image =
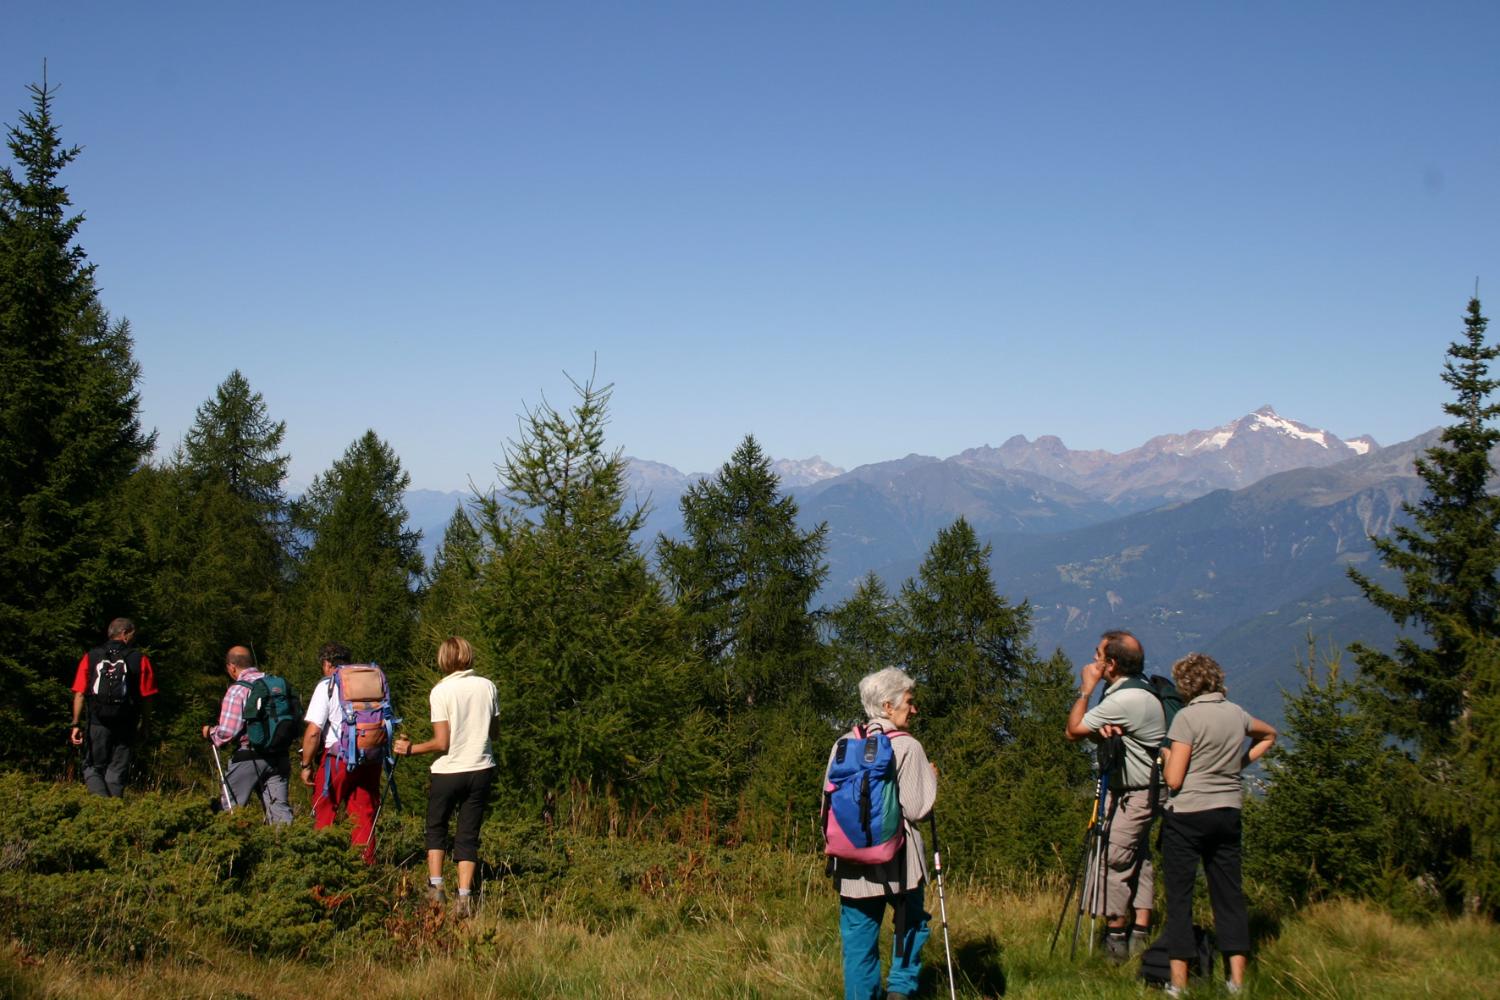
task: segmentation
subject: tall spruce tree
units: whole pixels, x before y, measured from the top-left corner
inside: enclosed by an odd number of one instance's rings
[[[308,543],[295,564],[290,594],[278,614],[275,666],[289,675],[300,691],[317,679],[316,653],[324,642],[337,641],[347,645],[357,660],[379,662],[392,675],[399,674],[410,654],[419,598],[416,588],[425,565],[419,548],[421,532],[408,528],[404,495],[410,479],[391,447],[370,429],[314,480],[304,497],[292,505],[292,528]]]
[[[265,656],[274,611],[283,594],[290,536],[282,483],[290,457],[279,451],[286,425],[269,420],[263,399],[236,370],[201,405],[183,443],[167,462],[140,470],[132,479],[128,491],[135,529],[131,539],[144,560],[138,591],[143,603],[139,616],[158,653],[178,667],[175,681],[159,698],[161,713],[180,748],[192,747],[192,736],[206,709],[222,695],[224,648],[243,643]]]
[[[1033,651],[1030,646],[1030,609],[1026,604],[1012,605],[995,590],[989,564],[991,547],[980,543],[971,525],[962,517],[938,533],[915,577],[902,587],[901,599],[908,623],[904,639],[906,656],[923,688],[923,712],[934,724],[956,716],[965,709],[1005,698]]]
[[[690,657],[677,631],[673,610],[633,540],[644,512],[626,507],[625,462],[618,452],[606,449],[605,432],[610,389],[577,384],[578,401],[565,413],[544,404],[525,415],[519,439],[507,446],[501,473],[505,498],[478,497],[481,550],[477,564],[480,653],[493,655],[505,720],[495,749],[511,794],[549,810],[553,802],[571,790],[607,796],[638,807],[668,806],[699,795],[709,766],[702,752],[707,724],[693,706]]]
[[[6,135],[13,164],[0,168],[0,490],[0,629],[8,637],[0,658],[0,723],[11,736],[0,744],[0,757],[11,759],[43,757],[63,742],[45,723],[60,719],[79,650],[97,642],[109,617],[133,613],[132,557],[124,542],[122,485],[154,444],[139,423],[138,369],[127,322],[111,322],[98,299],[91,266],[76,239],[84,216],[70,213],[71,201],[58,176],[81,150],[63,145],[53,115],[54,90],[45,85],[29,87],[32,107]]]
[[[1455,758],[1463,747],[1477,752],[1483,741],[1464,743],[1476,692],[1483,688],[1485,658],[1475,655],[1476,642],[1500,634],[1500,499],[1486,490],[1494,473],[1489,454],[1500,442],[1500,406],[1490,398],[1500,383],[1489,370],[1500,353],[1500,346],[1485,344],[1487,323],[1477,297],[1469,301],[1463,337],[1449,346],[1442,376],[1455,395],[1443,408],[1456,421],[1444,429],[1440,442],[1415,463],[1427,490],[1421,502],[1403,508],[1412,523],[1397,525],[1392,537],[1373,540],[1382,562],[1401,577],[1400,594],[1352,568],[1349,573],[1369,601],[1415,633],[1400,638],[1392,654],[1359,643],[1351,647],[1365,681],[1363,698],[1389,733],[1413,746],[1423,781],[1418,798],[1430,831],[1427,855],[1412,861],[1443,884],[1450,906],[1466,895],[1485,906],[1465,879],[1477,851],[1493,853],[1493,845],[1475,844],[1476,828],[1455,802],[1466,797],[1461,778],[1494,770],[1500,762],[1472,761],[1478,768],[1456,769]]]
[[[659,537],[659,564],[683,615],[689,637],[705,668],[704,692],[709,707],[727,718],[747,708],[822,700],[819,670],[821,654],[816,620],[810,606],[825,577],[826,524],[804,532],[797,525],[797,504],[782,493],[770,462],[753,436],[747,436],[714,477],[694,484],[680,500],[685,537],[682,541]]]
[[[1485,344],[1486,319],[1476,298],[1469,301],[1464,338],[1450,345],[1442,376],[1456,397],[1443,410],[1457,421],[1443,430],[1441,441],[1415,463],[1427,493],[1417,504],[1403,507],[1412,524],[1396,526],[1392,537],[1372,539],[1382,562],[1401,576],[1402,594],[1387,589],[1352,567],[1349,572],[1366,597],[1403,627],[1415,625],[1426,635],[1401,638],[1392,655],[1360,644],[1354,647],[1358,664],[1377,697],[1382,720],[1396,737],[1414,741],[1425,753],[1449,754],[1455,738],[1454,724],[1467,709],[1474,667],[1465,647],[1466,636],[1500,634],[1500,498],[1487,492],[1487,482],[1494,474],[1489,455],[1500,441],[1500,429],[1493,425],[1500,406],[1489,398],[1500,382],[1490,375],[1489,365],[1500,355],[1500,346]]]

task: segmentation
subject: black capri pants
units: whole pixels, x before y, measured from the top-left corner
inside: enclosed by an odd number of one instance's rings
[[[1181,814],[1170,810],[1165,815],[1161,841],[1167,902],[1165,941],[1169,958],[1192,960],[1196,951],[1192,920],[1193,890],[1199,861],[1203,863],[1213,914],[1217,949],[1224,954],[1247,954],[1250,950],[1248,915],[1241,877],[1241,809],[1228,807]]]
[[[491,767],[480,770],[454,773],[432,773],[429,792],[425,844],[427,850],[446,850],[448,843],[448,823],[456,807],[458,813],[457,830],[453,840],[453,856],[456,861],[477,862],[480,829],[495,777],[496,768]]]

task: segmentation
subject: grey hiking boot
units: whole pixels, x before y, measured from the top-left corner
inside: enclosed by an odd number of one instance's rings
[[[1127,961],[1131,956],[1128,933],[1119,933],[1107,931],[1104,935],[1102,943],[1104,956],[1111,964],[1118,965]]]
[[[427,888],[426,897],[427,903],[440,906],[446,905],[447,897],[443,887],[444,886],[428,884]]]
[[[479,907],[479,896],[476,894],[458,895],[455,906],[455,917],[466,918],[476,915]]]
[[[1137,957],[1148,949],[1150,943],[1149,938],[1151,933],[1149,928],[1134,927],[1129,937],[1128,953],[1130,957]]]

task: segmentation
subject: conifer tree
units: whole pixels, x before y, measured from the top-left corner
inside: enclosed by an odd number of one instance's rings
[[[296,562],[290,594],[278,617],[275,666],[289,675],[298,691],[309,688],[318,676],[316,654],[323,642],[342,641],[359,661],[375,661],[385,667],[394,684],[411,651],[419,597],[416,588],[425,564],[419,549],[420,532],[408,528],[404,495],[410,479],[392,448],[369,429],[313,481],[303,498],[292,505],[292,528],[309,543]]]
[[[901,600],[906,615],[905,654],[923,688],[924,712],[931,722],[949,719],[967,707],[992,703],[1008,694],[1024,663],[1035,654],[1029,645],[1030,613],[1028,605],[1011,606],[995,589],[989,566],[991,546],[981,545],[971,525],[962,517],[938,533],[915,577],[903,586]]]
[[[443,539],[424,577],[421,607],[410,658],[412,667],[408,694],[420,703],[429,689],[442,676],[436,667],[435,650],[442,641],[452,635],[463,636],[476,648],[476,671],[495,680],[496,662],[491,650],[483,649],[479,626],[479,579],[485,553],[475,523],[463,505],[458,505],[446,526]]]
[[[1489,455],[1500,441],[1500,429],[1493,425],[1500,406],[1490,398],[1500,381],[1490,375],[1489,366],[1500,354],[1500,346],[1485,345],[1486,320],[1477,298],[1470,300],[1463,339],[1450,345],[1442,376],[1456,397],[1443,408],[1456,422],[1444,429],[1440,442],[1415,463],[1427,492],[1421,501],[1403,508],[1413,523],[1396,527],[1392,537],[1372,539],[1384,565],[1400,574],[1404,592],[1397,594],[1351,567],[1350,574],[1368,599],[1402,626],[1417,625],[1432,643],[1426,646],[1416,635],[1399,639],[1393,656],[1360,644],[1354,647],[1359,665],[1376,696],[1382,720],[1396,737],[1413,740],[1426,753],[1447,754],[1454,744],[1454,724],[1467,709],[1474,668],[1465,647],[1465,636],[1500,634],[1500,498],[1487,492],[1486,484],[1494,474]]]
[[[699,794],[708,765],[702,753],[705,725],[692,707],[690,660],[677,632],[674,612],[632,538],[644,512],[626,508],[625,461],[605,444],[609,389],[577,384],[578,401],[565,413],[543,404],[525,415],[519,439],[508,445],[500,471],[505,498],[478,498],[480,539],[478,611],[482,648],[493,651],[505,720],[495,751],[512,794],[546,806],[571,789],[601,793],[633,805],[668,805]]]
[[[794,701],[805,704],[823,700],[818,669],[821,652],[811,603],[825,576],[826,524],[805,532],[798,527],[796,501],[780,493],[779,481],[754,437],[748,435],[714,477],[694,484],[681,499],[685,539],[658,538],[659,564],[681,611],[693,648],[705,666],[705,701],[717,713],[727,717],[745,709]]]
[[[1336,894],[1361,896],[1374,890],[1394,832],[1383,789],[1392,775],[1386,764],[1382,730],[1355,706],[1355,687],[1341,677],[1338,657],[1326,661],[1320,678],[1315,651],[1310,647],[1299,691],[1285,694],[1284,740],[1267,754],[1265,765],[1271,783],[1263,800],[1247,799],[1246,825],[1251,873],[1296,904]]]
[[[134,528],[132,541],[143,559],[137,585],[142,604],[139,617],[160,656],[177,667],[173,682],[158,699],[159,713],[182,746],[187,748],[206,708],[223,694],[223,649],[232,644],[245,644],[264,657],[275,607],[283,594],[290,536],[282,484],[289,458],[278,451],[286,425],[269,420],[262,396],[235,370],[201,406],[183,443],[166,462],[139,470],[128,486]]]
[[[833,715],[838,728],[844,729],[863,720],[864,714],[858,695],[857,685],[864,676],[887,667],[904,665],[901,641],[903,625],[900,606],[878,575],[871,572],[859,582],[853,595],[829,611],[827,615],[829,670]]]
[[[184,439],[181,465],[198,478],[225,482],[232,493],[255,506],[268,532],[274,534],[283,522],[287,508],[283,486],[291,456],[280,451],[285,434],[285,421],[271,421],[262,394],[253,391],[242,373],[235,368],[216,389],[213,397],[201,404]]]
[[[953,846],[1010,872],[1048,866],[1077,832],[1077,789],[1086,779],[1088,764],[1082,751],[1057,739],[1071,696],[1070,668],[1064,656],[1039,661],[1030,642],[1029,606],[1011,604],[996,591],[990,567],[991,546],[981,544],[971,525],[961,517],[936,537],[914,578],[901,588],[903,656],[918,683],[916,728],[943,775],[946,837]]]
[[[1500,637],[1490,635],[1470,637],[1469,653],[1475,679],[1468,712],[1460,720],[1455,757],[1455,794],[1445,802],[1449,809],[1446,824],[1467,829],[1470,847],[1458,864],[1457,874],[1475,910],[1493,920],[1500,919]]]
[[[1500,498],[1486,490],[1494,472],[1489,453],[1500,443],[1500,405],[1491,398],[1500,381],[1491,375],[1490,366],[1500,355],[1500,347],[1485,343],[1487,323],[1477,297],[1469,301],[1463,337],[1449,346],[1442,376],[1455,395],[1443,408],[1455,422],[1444,429],[1440,442],[1415,463],[1427,490],[1419,503],[1402,508],[1412,523],[1397,525],[1392,537],[1373,539],[1382,562],[1401,577],[1400,594],[1351,568],[1350,574],[1369,601],[1413,632],[1399,639],[1391,655],[1363,644],[1351,646],[1365,681],[1360,695],[1388,732],[1413,747],[1418,775],[1417,800],[1428,835],[1424,854],[1410,859],[1413,869],[1437,877],[1451,907],[1466,896],[1471,904],[1486,905],[1464,873],[1475,873],[1475,856],[1494,856],[1495,845],[1476,841],[1477,826],[1459,803],[1473,797],[1478,788],[1464,785],[1500,768],[1500,762],[1485,759],[1486,741],[1475,738],[1472,716],[1476,693],[1487,689],[1483,641],[1500,633]],[[1456,765],[1459,754],[1468,755],[1463,768]]]
[[[97,642],[109,617],[132,613],[131,554],[124,544],[122,485],[154,444],[139,424],[138,370],[127,322],[111,321],[98,300],[92,268],[76,239],[84,216],[69,213],[71,201],[58,176],[81,150],[63,145],[53,115],[54,88],[30,86],[32,109],[8,130],[7,143],[14,166],[0,167],[0,535],[0,628],[8,638],[0,658],[0,725],[13,735],[0,746],[0,757],[34,756],[62,744],[54,729],[42,736],[44,722],[60,718],[79,651]]]

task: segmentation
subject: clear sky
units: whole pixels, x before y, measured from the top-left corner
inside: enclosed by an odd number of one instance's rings
[[[86,150],[63,177],[88,220],[81,234],[109,310],[132,321],[143,372],[144,418],[172,445],[217,383],[238,366],[287,426],[294,482],[307,482],[370,425],[394,446],[418,487],[484,485],[523,404],[570,399],[564,372],[615,383],[612,439],[629,453],[693,471],[715,468],[748,431],[775,457],[821,456],[845,468],[915,452],[942,455],[1016,435],[1059,434],[1070,447],[1124,450],[1155,434],[1215,426],[1264,404],[1348,438],[1366,432],[1389,444],[1443,422],[1440,365],[1477,279],[1489,313],[1500,318],[1500,3],[378,3],[104,3],[12,4],[0,21],[0,119],[13,124],[46,58],[63,136]]]

